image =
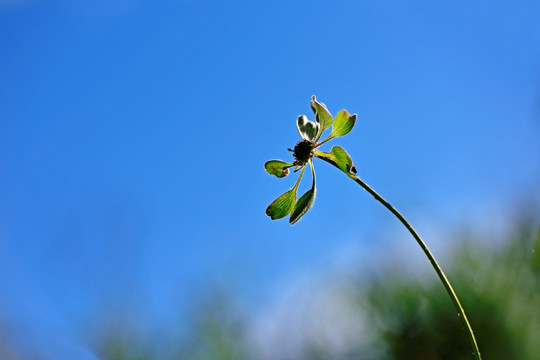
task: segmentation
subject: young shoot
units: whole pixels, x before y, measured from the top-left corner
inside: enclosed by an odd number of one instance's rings
[[[310,103],[314,116],[314,121],[310,121],[304,114],[298,117],[296,123],[301,139],[291,150],[293,157],[292,162],[285,162],[281,160],[271,160],[265,163],[265,169],[270,174],[281,178],[289,175],[289,168],[294,167],[294,173],[300,170],[300,174],[293,188],[275,199],[266,209],[266,213],[272,220],[284,218],[288,215],[290,224],[294,224],[312,208],[316,197],[316,183],[313,158],[318,158],[336,167],[357,183],[385,207],[404,225],[420,246],[430,262],[450,297],[458,313],[458,316],[467,332],[473,350],[473,354],[476,360],[481,360],[481,356],[474,333],[463,308],[453,288],[443,271],[426,245],[415,230],[401,214],[396,209],[356,175],[357,171],[351,158],[345,150],[338,146],[334,146],[330,152],[322,152],[318,148],[329,140],[346,135],[352,130],[356,122],[357,114],[351,115],[345,110],[339,111],[334,119],[325,104],[318,102],[314,95]],[[312,176],[312,187],[297,200],[297,190],[307,164],[310,165]],[[332,127],[329,135],[321,141],[322,133]]]

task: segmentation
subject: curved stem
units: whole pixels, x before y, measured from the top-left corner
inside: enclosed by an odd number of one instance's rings
[[[348,173],[347,175],[357,183],[369,193],[378,201],[397,217],[400,221],[407,229],[415,239],[424,252],[439,277],[452,301],[457,311],[463,325],[466,328],[473,351],[476,360],[481,360],[481,355],[475,338],[474,333],[463,308],[451,284],[427,246],[415,230],[401,214],[389,203],[356,175]],[[341,170],[337,164],[327,158],[320,156],[319,158],[333,165]]]

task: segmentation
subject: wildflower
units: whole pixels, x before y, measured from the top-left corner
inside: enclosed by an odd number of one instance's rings
[[[282,178],[289,174],[289,168],[294,167],[294,172],[300,171],[300,175],[293,188],[275,199],[266,209],[266,213],[273,220],[282,218],[290,214],[290,225],[295,223],[313,206],[316,195],[316,178],[312,158],[318,157],[334,164],[347,174],[352,175],[356,170],[349,155],[340,147],[334,146],[329,154],[318,150],[319,146],[334,138],[347,135],[355,125],[357,114],[351,115],[345,110],[341,110],[334,119],[325,105],[317,101],[313,95],[310,104],[315,116],[315,121],[310,121],[304,114],[298,117],[296,123],[298,131],[302,140],[298,141],[293,149],[287,149],[292,152],[294,160],[290,163],[279,160],[271,160],[265,163],[265,169],[270,174]],[[296,201],[298,187],[308,163],[310,167],[312,176],[312,187]],[[331,133],[323,141],[319,141],[324,131],[332,127]]]

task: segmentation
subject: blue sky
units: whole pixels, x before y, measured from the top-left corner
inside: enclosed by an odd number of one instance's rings
[[[334,114],[343,108],[359,115],[356,127],[349,135],[331,142],[348,150],[361,176],[414,222],[450,228],[492,213],[504,213],[513,200],[538,196],[539,165],[540,71],[540,5],[537,1],[369,2],[127,1],[11,1],[0,2],[0,319],[10,331],[36,335],[9,338],[45,354],[51,342],[41,340],[54,335],[79,345],[84,330],[102,309],[130,309],[154,327],[187,310],[197,293],[220,283],[234,283],[239,297],[260,300],[271,296],[272,286],[308,269],[324,269],[333,253],[354,243],[366,248],[388,245],[387,235],[400,225],[356,185],[324,163],[316,163],[319,195],[313,209],[293,228],[285,220],[272,222],[263,213],[268,203],[294,185],[295,177],[276,179],[264,173],[263,162],[273,158],[290,160],[288,149],[299,140],[294,121],[299,114],[311,115],[309,100],[314,93]],[[400,229],[402,237],[394,241],[411,241]]]

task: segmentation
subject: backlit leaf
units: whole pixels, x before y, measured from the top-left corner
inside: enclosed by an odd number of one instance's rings
[[[317,138],[319,138],[323,131],[327,129],[332,125],[333,119],[332,115],[328,110],[325,104],[321,103],[317,101],[315,96],[313,94],[310,104],[313,111],[316,117],[316,122],[321,126],[318,130]]]
[[[288,168],[294,166],[292,163],[287,163],[280,160],[270,160],[265,163],[265,169],[269,174],[274,175],[280,178],[287,176],[289,172]]]
[[[301,137],[305,140],[313,141],[317,135],[319,128],[319,124],[316,123],[312,121],[309,121],[307,117],[304,115],[302,115],[298,117],[297,122],[297,128],[299,133]]]
[[[351,158],[346,151],[342,148],[338,146],[334,146],[329,153],[318,151],[316,151],[314,155],[317,157],[324,158],[330,161],[335,164],[344,172],[349,175],[353,173],[356,174],[357,171],[353,163]]]
[[[315,174],[312,165],[312,171],[313,179],[312,188],[305,193],[296,203],[292,211],[290,218],[290,224],[292,225],[299,221],[302,216],[310,210],[313,206],[316,196],[316,189]]]
[[[333,124],[331,136],[333,138],[343,136],[347,134],[351,131],[354,126],[356,121],[357,115],[355,114],[351,116],[346,110],[341,110],[336,116]]]
[[[297,191],[300,182],[303,176],[305,169],[304,165],[300,174],[293,188],[280,196],[269,205],[266,210],[266,214],[272,218],[272,220],[278,219],[282,218],[286,216],[291,212],[294,207],[296,201]]]
[[[292,225],[299,221],[302,216],[309,210],[313,207],[316,195],[316,188],[312,188],[305,193],[298,201],[292,211],[290,219],[290,224]]]
[[[356,169],[351,158],[346,151],[342,148],[338,146],[334,146],[331,151],[335,156],[337,159],[338,166],[345,172],[348,173],[353,172],[351,173],[356,173]]]
[[[279,219],[284,217],[291,213],[296,201],[297,187],[295,186],[294,188],[288,191],[280,196],[276,199],[268,206],[266,210],[266,214],[271,217],[272,220]]]

